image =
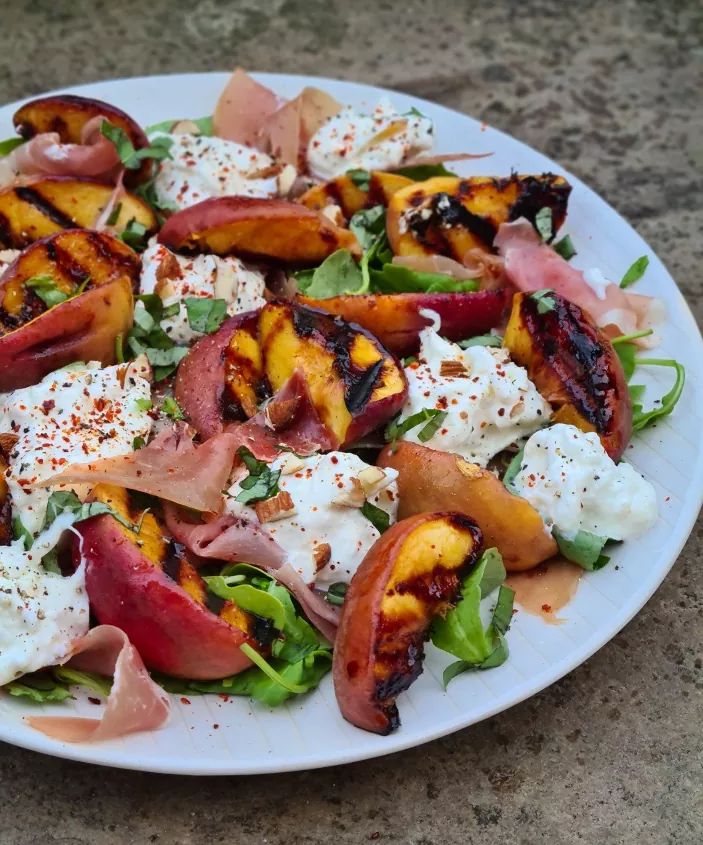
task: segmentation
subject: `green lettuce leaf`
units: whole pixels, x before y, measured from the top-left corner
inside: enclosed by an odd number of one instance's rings
[[[579,530],[573,538],[566,538],[555,526],[552,530],[552,534],[562,555],[568,560],[572,561],[586,570],[593,571],[601,569],[609,562],[610,558],[601,552],[608,541],[608,538],[601,537],[590,532]]]

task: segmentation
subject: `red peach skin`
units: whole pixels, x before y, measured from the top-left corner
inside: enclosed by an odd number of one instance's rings
[[[240,649],[242,643],[251,642],[245,633],[229,624],[190,597],[180,586],[144,556],[137,546],[130,542],[112,516],[102,515],[80,524],[80,533],[83,539],[82,555],[86,563],[86,586],[92,610],[100,623],[114,625],[125,632],[148,668],[174,676],[202,680],[213,680],[236,674],[249,666],[250,662]]]

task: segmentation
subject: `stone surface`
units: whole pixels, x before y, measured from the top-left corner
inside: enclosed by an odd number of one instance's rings
[[[242,66],[263,70],[312,73],[378,83],[434,99],[487,120],[550,155],[585,179],[633,223],[669,266],[700,321],[703,316],[701,215],[703,180],[703,8],[697,0],[590,2],[493,0],[489,3],[368,0],[283,0],[106,2],[37,0],[31,3],[0,0],[0,102],[60,86],[113,77]],[[702,641],[703,635],[702,527],[700,521],[672,573],[644,610],[612,643],[558,684],[509,712],[425,747],[384,759],[324,771],[256,778],[194,780],[97,769],[0,746],[0,841],[5,845],[111,843],[357,843],[373,841],[431,845],[515,843],[694,845],[703,841]]]

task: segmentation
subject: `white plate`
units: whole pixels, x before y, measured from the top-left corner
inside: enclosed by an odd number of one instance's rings
[[[315,693],[273,711],[242,699],[221,700],[217,696],[175,700],[171,720],[163,730],[98,744],[74,745],[52,741],[25,726],[22,718],[31,705],[0,695],[0,739],[48,754],[117,767],[184,774],[234,774],[274,772],[312,768],[360,760],[408,748],[468,726],[524,700],[568,673],[610,640],[643,606],[672,566],[691,530],[703,499],[703,452],[700,435],[703,424],[703,341],[685,301],[664,266],[638,234],[594,192],[554,162],[517,141],[466,116],[427,101],[354,83],[294,76],[260,74],[259,79],[284,96],[294,96],[305,85],[318,85],[345,103],[368,106],[388,92],[401,111],[416,105],[435,122],[439,152],[492,151],[495,155],[456,167],[464,174],[500,174],[551,171],[565,174],[573,186],[566,228],[577,247],[576,267],[600,267],[609,278],[618,279],[635,258],[647,253],[651,264],[637,291],[663,297],[669,312],[658,357],[676,357],[687,366],[687,387],[674,415],[634,440],[626,458],[657,487],[660,521],[646,536],[618,547],[608,568],[585,576],[573,601],[561,614],[567,621],[554,627],[518,611],[509,635],[510,659],[498,669],[459,676],[444,693],[439,680],[446,657],[430,647],[423,675],[399,701],[402,727],[390,737],[379,737],[353,728],[339,716],[329,675]],[[123,108],[143,124],[179,117],[198,117],[210,113],[228,74],[212,73],[152,77],[104,82],[78,87],[69,91],[101,99]],[[0,108],[0,138],[13,135],[11,117],[19,103]],[[74,704],[77,714],[94,714],[95,707],[85,699]],[[661,396],[665,388],[668,371],[655,376]],[[43,707],[44,712],[67,713],[66,706]]]

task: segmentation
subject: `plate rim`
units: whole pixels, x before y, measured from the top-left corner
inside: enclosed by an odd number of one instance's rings
[[[139,752],[108,749],[102,743],[75,745],[54,741],[29,728],[16,735],[16,727],[0,723],[0,741],[33,751],[75,761],[129,770],[166,774],[219,776],[279,773],[328,767],[391,755],[433,741],[508,710],[562,679],[609,643],[644,607],[672,569],[689,539],[703,503],[703,483],[697,495],[683,500],[678,519],[680,538],[668,554],[669,561],[645,587],[630,594],[623,608],[618,608],[617,623],[606,626],[595,636],[569,650],[569,660],[560,662],[556,673],[551,662],[507,704],[503,701],[510,693],[498,694],[495,706],[486,708],[480,716],[447,718],[437,729],[423,730],[421,738],[410,734],[405,738],[399,733],[383,739],[387,746],[335,754],[334,758],[321,757],[318,751],[293,755],[289,762],[261,760],[254,764],[237,765],[235,760],[210,765],[199,759],[196,765],[178,766],[178,757],[168,764],[139,758]],[[616,209],[580,178],[539,150],[503,131],[490,125],[490,132],[506,140],[521,153],[537,154],[548,160],[579,189],[606,206],[659,263],[676,291],[676,304],[667,299],[667,305],[684,322],[683,329],[698,341],[693,352],[698,360],[697,374],[703,374],[703,337],[693,314],[678,285],[660,257],[633,226]],[[252,72],[251,76],[275,88],[279,82],[324,85],[330,83],[384,95],[410,97],[415,102],[444,110],[456,118],[478,122],[477,118],[436,102],[399,90],[346,79],[300,74]],[[225,82],[229,71],[200,71],[194,72],[111,78],[59,88],[0,105],[2,115],[37,97],[63,93],[81,93],[96,87],[142,82],[173,84],[175,80],[199,78],[212,83]],[[703,481],[703,448],[699,448],[692,479]],[[138,741],[140,733],[129,739]]]

